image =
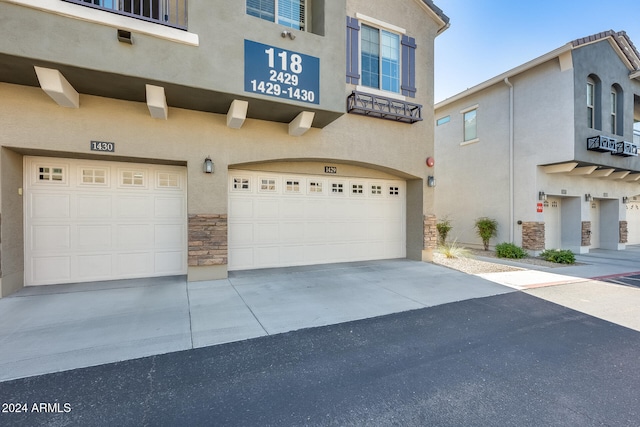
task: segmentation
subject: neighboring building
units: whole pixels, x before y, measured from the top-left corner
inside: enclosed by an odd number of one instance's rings
[[[0,0],[0,125],[1,297],[26,286],[186,274],[190,281],[224,278],[232,270],[389,258],[428,259],[433,238],[434,199],[425,159],[433,154],[433,47],[435,37],[448,26],[448,18],[429,0],[281,0],[277,1],[179,0]]]
[[[535,253],[545,249],[569,249],[578,253],[588,252],[590,248],[624,249],[626,244],[640,244],[640,160],[638,154],[640,124],[640,55],[625,33],[609,31],[572,42],[534,60],[436,104],[436,212],[439,219],[449,217],[453,226],[450,236],[463,244],[481,244],[474,230],[475,219],[486,216],[498,220],[500,235],[490,243],[512,242]]]

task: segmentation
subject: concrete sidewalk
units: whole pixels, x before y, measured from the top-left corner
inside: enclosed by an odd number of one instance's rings
[[[226,280],[187,283],[184,277],[177,277],[32,287],[0,300],[0,381],[237,341],[304,328],[322,326],[521,290],[536,296],[640,331],[640,289],[606,283],[591,279],[640,271],[640,247],[636,246],[624,251],[598,251],[576,257],[580,265],[550,268],[519,264],[524,270],[514,273],[495,273],[473,276],[433,264],[404,260],[392,260],[235,272]],[[486,261],[512,263],[491,258]]]
[[[0,381],[89,366],[241,340],[306,328],[368,318],[458,301],[512,292],[510,288],[473,276],[432,264],[405,260],[388,260],[264,270],[232,273],[227,280],[189,283],[182,277],[31,287],[0,300]]]
[[[497,261],[524,268],[524,270],[501,273],[478,274],[479,277],[525,292],[529,294],[592,316],[636,330],[640,332],[640,287],[626,286],[602,281],[607,278],[636,273],[640,275],[640,246],[627,246],[626,251],[613,251],[598,249],[593,250],[588,254],[576,255],[576,265],[551,268],[513,262]]]

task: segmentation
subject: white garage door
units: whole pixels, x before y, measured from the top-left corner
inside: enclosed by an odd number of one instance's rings
[[[25,285],[37,285],[185,274],[187,269],[186,174],[183,167],[81,160],[25,157]]]
[[[591,229],[590,248],[593,249],[600,248],[600,202],[597,200],[593,200],[590,204],[590,215]]]
[[[640,201],[633,201],[626,204],[626,216],[628,224],[628,245],[636,245],[640,244]]]
[[[230,174],[229,191],[229,270],[236,270],[378,259],[401,258],[406,257],[406,185],[404,181],[354,178],[329,178],[325,176],[299,176],[231,170]]]

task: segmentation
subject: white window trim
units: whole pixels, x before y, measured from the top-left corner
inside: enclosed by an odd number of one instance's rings
[[[479,137],[477,137],[477,121],[476,124],[476,138],[470,140],[464,141],[465,134],[464,127],[464,116],[465,114],[474,110],[478,110],[479,108],[479,103],[474,105],[466,108],[462,110],[460,110],[460,114],[463,116],[463,138],[462,136],[463,142],[459,145],[462,146],[469,145],[480,141]],[[476,113],[476,121],[477,119],[477,111]]]
[[[198,34],[192,33],[163,25],[116,14],[106,11],[91,8],[76,4],[64,2],[59,0],[4,0],[6,2],[47,12],[62,16],[73,18],[89,22],[108,26],[119,29],[152,36],[188,45],[199,46],[199,38]]]
[[[358,13],[354,16],[360,21],[360,23],[364,22],[366,24],[387,30],[389,31],[406,35],[406,31],[405,29],[368,16]]]
[[[468,141],[465,141],[459,144],[461,146],[465,146],[480,142],[480,139],[478,138],[473,139]]]
[[[475,104],[475,105],[468,107],[464,109],[459,112],[460,114],[464,114],[475,109],[477,109],[479,108],[479,104]]]
[[[403,101],[407,101],[407,97],[404,96],[399,93],[373,88],[366,86],[360,85],[356,85],[355,91],[358,91],[368,93],[368,94],[382,96],[387,98],[391,98]],[[358,65],[361,66],[361,64]],[[359,60],[360,62],[360,57]]]

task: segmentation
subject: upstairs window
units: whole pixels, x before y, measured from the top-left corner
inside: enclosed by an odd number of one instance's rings
[[[622,136],[623,134],[624,124],[623,122],[624,114],[618,114],[624,110],[623,99],[623,95],[622,88],[618,84],[614,84],[611,88],[610,99],[610,130],[612,134]]]
[[[400,39],[399,35],[363,24],[361,31],[361,53],[362,75],[362,85],[369,87],[388,91],[398,93],[400,92]]]
[[[610,132],[613,134],[617,134],[617,92],[612,88],[610,95],[610,107],[611,111],[610,116]]]
[[[464,137],[463,141],[465,142],[472,141],[477,139],[477,109],[475,108],[470,110],[463,112],[464,132]]]
[[[257,17],[268,21],[275,22],[286,27],[298,30],[305,31],[306,27],[306,10],[305,6],[306,0],[246,0],[246,14]]]
[[[408,97],[414,98],[416,93],[416,47],[415,38],[407,36],[404,29],[357,13],[355,17],[347,17],[346,40],[346,59],[347,63],[346,78],[347,83],[399,94]],[[360,18],[370,24],[360,23]]]
[[[589,128],[593,129],[595,126],[595,84],[592,79],[588,79],[587,84],[587,123]]]
[[[590,74],[587,79],[586,93],[587,119],[587,125],[589,129],[603,130],[603,125],[602,121],[603,119],[602,108],[603,100],[602,98],[603,94],[602,85],[600,80],[595,74]]]

